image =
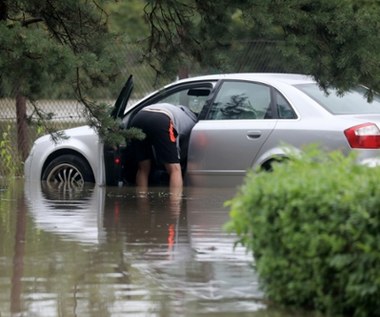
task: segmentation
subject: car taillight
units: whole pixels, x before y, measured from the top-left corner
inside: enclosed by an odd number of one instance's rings
[[[349,143],[352,148],[362,148],[371,149],[380,148],[380,130],[376,124],[372,123],[364,123],[350,128],[345,130],[344,132]]]

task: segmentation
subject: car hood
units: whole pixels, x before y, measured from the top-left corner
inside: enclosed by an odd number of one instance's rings
[[[87,135],[91,135],[96,134],[96,131],[94,129],[87,125],[83,126],[62,130],[67,136]]]
[[[61,144],[68,143],[64,141],[66,141],[71,138],[78,139],[92,139],[96,138],[97,134],[95,130],[89,126],[85,125],[87,126],[82,126],[74,128],[58,131],[58,133],[63,133],[62,138],[58,137],[57,142],[53,141],[52,137],[50,134],[46,134],[40,137],[34,141],[34,145],[38,145],[42,143],[50,144],[52,143]]]
[[[92,128],[91,127],[86,125],[87,126],[82,126],[74,128],[67,129],[59,131],[57,132],[59,133],[63,133],[63,137],[71,138],[72,137],[76,137],[91,136],[96,135],[96,131]],[[35,140],[34,144],[38,144],[44,142],[50,142],[52,138],[50,134],[45,134],[47,135],[42,136]]]

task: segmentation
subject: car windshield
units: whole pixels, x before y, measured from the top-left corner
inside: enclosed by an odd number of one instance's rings
[[[374,93],[372,102],[368,102],[367,95],[368,90],[363,87],[357,87],[350,90],[341,95],[337,91],[336,89],[328,89],[328,94],[316,84],[303,84],[294,86],[303,92],[313,99],[330,112],[337,115],[352,114],[380,114],[380,94]]]

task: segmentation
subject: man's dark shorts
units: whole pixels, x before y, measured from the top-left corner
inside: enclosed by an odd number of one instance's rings
[[[162,113],[150,111],[141,111],[136,114],[131,123],[131,127],[140,128],[147,135],[143,141],[135,140],[131,143],[132,150],[135,154],[135,160],[140,161],[156,158],[158,162],[163,164],[170,163],[180,163],[176,140],[177,134],[169,117]],[[154,153],[153,154],[152,145],[154,149]]]

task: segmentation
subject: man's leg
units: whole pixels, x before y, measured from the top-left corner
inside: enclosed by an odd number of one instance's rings
[[[151,167],[151,160],[147,159],[149,160],[145,160],[138,162],[138,168],[136,176],[136,185],[141,188],[143,189],[147,189],[148,187],[149,176]]]
[[[181,165],[178,163],[168,163],[164,165],[169,175],[169,179],[170,189],[174,191],[174,192],[178,192],[178,190],[182,190],[183,184]]]

